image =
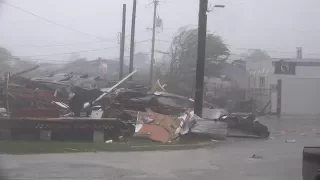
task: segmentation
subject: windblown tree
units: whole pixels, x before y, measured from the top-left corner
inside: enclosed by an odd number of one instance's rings
[[[250,49],[245,57],[245,61],[260,61],[270,59],[270,58],[269,54],[265,51],[260,49],[252,49],[251,51]]]
[[[11,51],[10,53],[7,49],[6,49],[2,47],[0,47],[0,62],[2,62],[10,60],[12,57]]]
[[[6,49],[2,47],[0,47],[0,72],[1,76],[3,72],[4,73],[6,71],[8,71],[8,73],[11,69],[6,63],[10,60],[12,59],[12,55],[11,52]]]
[[[166,77],[165,81],[167,84],[170,92],[173,92],[192,97],[193,95],[195,80],[197,57],[198,31],[197,29],[188,29],[187,27],[183,27],[178,30],[172,41],[171,45],[166,56],[167,61],[169,61],[169,71]],[[207,37],[206,47],[205,72],[205,76],[210,77],[220,77],[221,65],[229,58],[230,52],[226,44],[225,44],[220,36],[208,32]]]

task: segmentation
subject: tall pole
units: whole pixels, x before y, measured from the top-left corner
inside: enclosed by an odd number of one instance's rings
[[[135,28],[136,12],[136,8],[137,0],[134,0],[133,3],[132,21],[131,30],[131,36],[130,53],[130,60],[129,69],[129,73],[133,72],[133,68],[134,54],[134,48],[135,42],[134,44],[135,38]],[[132,80],[132,76],[128,79],[131,80]]]
[[[5,107],[7,112],[9,112],[9,108],[10,110],[9,105],[9,86],[10,72],[6,72],[8,73],[5,73],[5,81],[6,85],[5,83],[5,89],[4,87],[5,91],[6,99],[6,103]]]
[[[124,56],[124,52],[125,40],[125,36],[126,20],[126,4],[123,4],[123,8],[122,23],[122,30],[121,37],[120,54],[120,64],[119,68],[120,66],[119,75],[119,79],[120,81],[123,77],[123,72]]]
[[[208,0],[200,0],[199,7],[198,38],[198,44],[197,59],[196,74],[195,95],[194,109],[196,114],[201,117],[202,117],[203,98],[204,88],[204,75],[205,61],[206,45],[206,41],[207,21],[207,16]]]
[[[282,80],[280,79],[278,79],[277,84],[277,117],[280,118],[281,114],[281,107],[282,101],[281,103],[282,97]]]
[[[156,16],[157,10],[158,0],[154,0],[154,11],[153,22],[152,37],[152,46],[151,53],[150,74],[150,86],[152,87],[153,74],[154,58],[155,41],[155,37],[156,21]]]

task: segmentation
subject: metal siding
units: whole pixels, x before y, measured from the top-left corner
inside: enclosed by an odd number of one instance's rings
[[[320,98],[319,94],[320,86],[320,79],[316,78],[285,78],[287,79],[283,79],[282,88],[282,101],[281,105],[282,109],[282,114],[310,114],[315,115],[320,114]]]

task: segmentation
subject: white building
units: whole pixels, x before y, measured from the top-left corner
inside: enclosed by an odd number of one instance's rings
[[[249,88],[270,89],[269,97],[271,101],[271,111],[276,113],[277,101],[277,92],[275,88],[278,80],[282,80],[281,101],[281,114],[307,114],[320,115],[320,96],[318,92],[320,92],[320,59],[270,59],[254,62],[247,62],[247,70],[250,75],[249,80]],[[282,60],[285,62],[296,62],[295,75],[274,74],[275,68],[273,62],[277,61]]]

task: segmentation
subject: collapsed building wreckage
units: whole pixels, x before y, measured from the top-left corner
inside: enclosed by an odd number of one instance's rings
[[[181,137],[192,134],[198,136],[204,136],[216,139],[225,139],[228,133],[228,126],[231,128],[238,128],[262,137],[270,136],[267,128],[255,120],[255,116],[251,113],[243,115],[235,113],[229,114],[227,111],[207,102],[203,104],[203,117],[199,117],[193,113],[193,100],[189,98],[166,92],[158,80],[158,87],[150,91],[148,87],[134,84],[122,83],[136,72],[136,70],[110,88],[100,88],[93,82],[101,80],[99,77],[92,78],[87,75],[80,76],[76,76],[71,73],[67,74],[50,75],[44,78],[25,79],[21,75],[36,68],[37,67],[15,74],[6,76],[1,83],[2,89],[1,103],[10,113],[10,118],[51,118],[55,118],[61,122],[61,117],[70,118],[84,118],[93,120],[115,120],[122,124],[118,126],[119,130],[112,132],[116,133],[110,137],[123,139],[129,137],[146,137],[154,141],[165,143],[175,143]]]

